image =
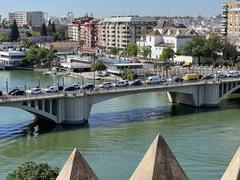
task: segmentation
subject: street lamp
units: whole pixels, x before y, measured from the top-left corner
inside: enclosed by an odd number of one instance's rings
[[[6,91],[8,94],[8,79],[6,79]]]
[[[40,77],[38,77],[38,86],[40,89]]]
[[[25,94],[25,99],[26,97],[26,93],[27,85],[26,87],[26,82],[25,80],[24,86]]]
[[[58,91],[58,95],[59,93],[59,80],[58,78],[57,84],[58,90],[57,88]]]
[[[64,76],[62,76],[62,84],[64,88]]]

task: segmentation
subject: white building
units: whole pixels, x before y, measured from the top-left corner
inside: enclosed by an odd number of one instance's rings
[[[3,66],[7,66],[11,65],[16,66],[20,64],[21,64],[22,60],[26,57],[26,53],[22,51],[17,51],[10,49],[7,51],[0,51],[0,65]]]
[[[150,47],[151,49],[151,58],[155,59],[159,59],[162,52],[164,48],[170,48],[174,50],[174,52],[177,52],[180,47],[184,45],[194,37],[197,37],[198,35],[194,30],[189,28],[183,27],[178,27],[171,25],[173,26],[167,26],[162,27],[156,26],[153,31],[149,33],[144,37],[142,37],[142,40],[137,42],[137,44],[140,50],[140,52],[143,47]]]
[[[153,27],[157,25],[157,18],[151,17],[126,16],[115,16],[117,17],[112,17],[106,18],[102,21],[99,23],[98,38],[98,45],[106,48],[107,49],[116,48],[120,49],[124,49],[129,45],[137,42],[140,38],[153,30]]]
[[[16,12],[9,12],[9,21],[11,25],[15,19],[17,23],[18,26],[20,27],[28,25],[34,27],[41,27],[44,22],[45,24],[45,13],[41,11],[27,11],[29,12],[24,11],[20,11]]]

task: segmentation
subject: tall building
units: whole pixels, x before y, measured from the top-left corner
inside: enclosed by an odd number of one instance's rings
[[[97,36],[97,23],[99,22],[92,17],[86,16],[74,20],[72,23],[68,24],[68,37],[73,41],[79,41],[80,43],[80,39],[82,41],[85,48],[93,48],[96,46]]]
[[[129,45],[136,42],[141,39],[141,36],[143,36],[152,31],[154,26],[158,25],[157,24],[158,19],[153,17],[149,17],[129,16],[120,16],[116,17],[112,17],[106,18],[102,21],[101,21],[99,26],[98,41],[98,45],[105,47],[107,49],[116,48],[120,49],[124,49]]]
[[[41,11],[27,11],[29,12],[24,11],[20,11],[16,12],[9,12],[9,21],[11,25],[15,19],[17,23],[18,26],[21,27],[28,25],[34,27],[41,27],[44,22],[45,24],[45,13]]]
[[[240,1],[230,2],[230,1],[223,4],[222,15],[222,31],[221,31],[226,40],[227,40],[231,43],[237,46],[237,49],[240,50]]]

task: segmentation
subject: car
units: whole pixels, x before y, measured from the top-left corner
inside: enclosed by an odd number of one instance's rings
[[[16,91],[21,90],[17,88],[15,88],[8,93],[10,95],[11,95]]]
[[[33,88],[26,91],[27,93],[35,95],[39,94],[43,93],[42,92],[41,88],[37,87],[35,88]]]
[[[130,86],[139,86],[143,84],[141,80],[139,79],[138,79],[134,80],[134,81],[130,83]]]
[[[147,84],[158,84],[166,82],[168,80],[163,79],[159,76],[150,76],[152,77],[148,77],[147,82]]]
[[[217,78],[227,78],[228,77],[228,73],[225,71],[217,71],[215,75],[214,73],[214,77]]]
[[[111,88],[112,87],[112,83],[110,82],[105,82],[101,84],[100,83],[99,88],[106,89]]]
[[[21,96],[25,95],[25,91],[19,90],[17,90],[10,95],[15,96]]]
[[[206,80],[215,78],[214,77],[214,75],[210,74],[207,75],[202,77],[201,80]]]
[[[121,80],[117,82],[116,82],[115,86],[118,87],[125,87],[129,85],[128,80]]]
[[[64,88],[63,91],[76,91],[76,88],[73,86],[68,86]]]
[[[59,92],[59,87],[57,86],[51,86],[51,88],[50,86],[46,92],[49,93],[55,93]]]
[[[78,84],[73,84],[73,87],[77,90],[81,89],[80,88],[80,85]]]
[[[92,90],[96,87],[94,86],[96,85],[89,83],[85,85],[81,88],[84,90]]]
[[[3,96],[3,92],[1,90],[0,92],[0,96]]]
[[[230,71],[227,73],[227,77],[230,77],[235,78],[240,77],[240,72],[238,71]]]
[[[167,80],[169,82],[182,82],[184,80],[180,77],[173,77]]]

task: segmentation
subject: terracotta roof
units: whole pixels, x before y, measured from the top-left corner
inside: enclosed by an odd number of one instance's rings
[[[79,47],[79,42],[73,42],[70,41],[66,42],[52,42],[46,43],[46,46],[61,47]]]
[[[173,26],[173,23],[172,23],[168,21],[167,21],[163,20],[165,21],[160,21],[158,25],[153,28],[159,29],[168,28]]]
[[[169,147],[165,141],[162,136],[158,135],[149,148],[142,160],[133,174],[130,179],[131,180],[156,180],[160,179],[169,180],[188,180],[188,178],[174,156]]]
[[[95,174],[84,158],[82,156],[79,151],[75,148],[69,157],[61,171],[56,180],[98,180],[97,176]]]
[[[157,30],[150,32],[146,35],[149,36],[161,36],[161,33]]]
[[[193,29],[187,28],[169,28],[162,34],[165,36],[176,36],[181,37],[179,36],[191,37],[198,36],[198,35]]]

